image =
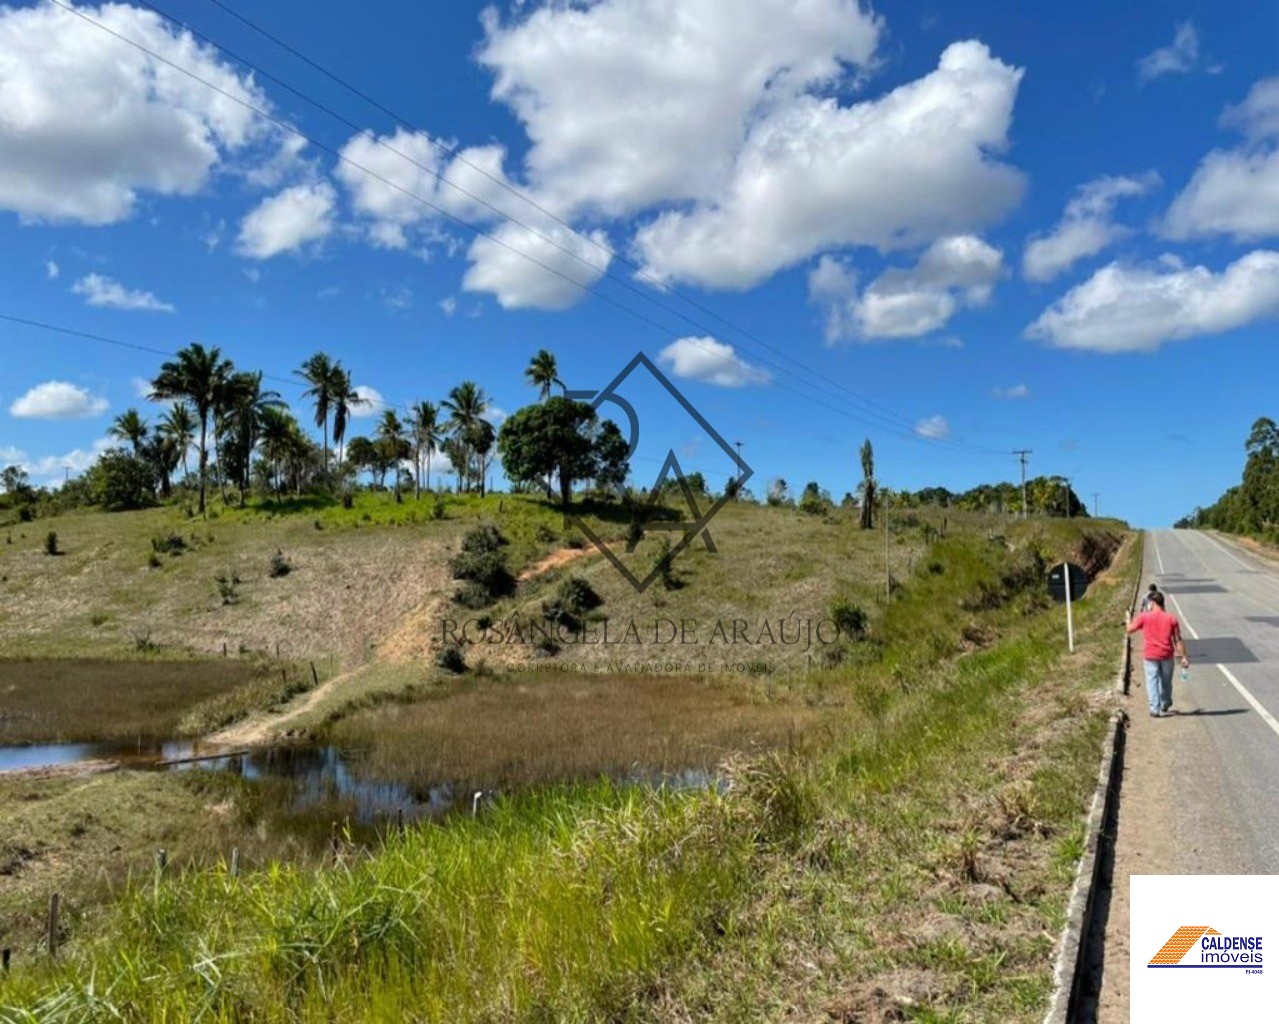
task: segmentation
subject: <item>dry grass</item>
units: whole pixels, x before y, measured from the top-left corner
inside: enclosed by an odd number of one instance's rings
[[[330,726],[327,739],[365,751],[360,763],[372,776],[421,786],[449,782],[504,788],[607,776],[622,778],[712,768],[730,751],[756,752],[799,742],[821,713],[819,709],[785,696],[768,697],[763,686],[745,681],[711,682],[696,679],[537,673],[503,680],[479,679],[410,702],[398,701],[355,712]]]
[[[108,741],[167,739],[179,731],[179,722],[188,711],[203,702],[227,695],[258,680],[267,669],[252,662],[231,658],[199,661],[116,661],[96,659],[0,660],[0,745],[41,742]]]

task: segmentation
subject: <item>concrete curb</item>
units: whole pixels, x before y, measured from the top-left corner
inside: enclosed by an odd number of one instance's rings
[[[1127,718],[1123,709],[1112,714],[1103,746],[1097,782],[1086,823],[1085,843],[1067,908],[1067,915],[1054,969],[1054,991],[1044,1024],[1069,1024],[1082,1019],[1080,1014],[1088,973],[1088,939],[1093,927],[1093,917],[1102,862],[1101,851],[1103,833],[1114,814]],[[1119,693],[1128,694],[1132,662],[1129,638],[1125,635],[1117,687]],[[1135,606],[1141,585],[1140,571],[1128,607],[1130,615]],[[1144,533],[1139,541],[1143,546],[1138,558],[1144,555]]]

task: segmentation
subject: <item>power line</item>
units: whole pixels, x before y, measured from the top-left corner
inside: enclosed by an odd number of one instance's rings
[[[669,328],[601,293],[486,231],[359,164],[276,117],[231,94],[57,0],[51,1],[185,74],[381,182],[572,284],[586,294],[602,299],[664,332]],[[519,226],[595,272],[599,269],[567,246],[448,179],[443,174],[385,142],[335,110],[170,15],[147,0],[137,0],[160,17],[195,36],[233,60],[283,88],[358,133],[370,137],[375,144],[416,167],[505,220]],[[219,2],[220,8],[371,104],[408,129],[476,171],[582,239],[644,275],[640,267],[557,216],[511,185],[464,158],[455,148],[443,144],[274,35]],[[994,450],[963,441],[915,436],[911,420],[833,380],[828,383],[867,408],[849,417],[919,442],[941,445],[966,454],[992,454]],[[679,291],[676,295],[824,383],[828,380],[807,364],[793,358]],[[650,303],[709,334],[712,328],[604,270],[603,276]],[[763,364],[798,380],[801,385],[840,401],[839,396],[767,359],[756,356]],[[722,362],[735,367],[737,361],[697,339],[689,339]],[[648,279],[659,288],[666,286],[649,275]]]
[[[211,38],[145,0],[135,0],[138,4],[150,10],[173,25],[189,33],[268,81],[272,82],[346,126],[350,130],[369,138],[374,144],[431,176],[499,217],[525,230],[595,273],[601,269],[554,238],[496,206],[448,178],[435,168],[422,163],[413,157],[379,138],[344,115]],[[835,382],[831,382],[834,386],[870,408],[862,414],[873,418],[865,422],[886,429],[898,429],[911,426],[908,419]],[[611,273],[605,267],[602,276],[643,300],[679,318],[700,331],[712,334],[712,328],[676,309],[626,280]],[[777,354],[819,380],[818,384],[803,379],[766,358],[756,357],[763,364],[797,379],[804,386],[825,394],[839,401],[839,397],[823,386],[826,379],[810,367],[762,341],[755,338],[757,344]],[[552,219],[568,228],[572,233],[638,271],[638,267],[592,237],[573,228],[571,224],[556,217],[511,186],[504,184],[506,190],[532,205]],[[528,259],[549,272],[555,273],[589,294],[600,297],[592,286],[569,278],[564,274],[508,243],[501,241],[505,248]],[[421,197],[411,194],[401,188],[406,194],[484,236],[496,241],[500,240]],[[737,364],[734,359],[700,340],[689,338],[692,342],[718,360],[734,368]],[[430,144],[438,146],[448,153],[456,156],[456,149],[437,142],[426,132],[404,122],[403,126],[425,137]],[[501,179],[494,177],[459,156],[459,160],[495,182],[501,183]],[[350,164],[388,184],[392,183],[355,163],[348,160]],[[277,124],[288,130],[296,130],[290,125],[274,119]],[[649,276],[649,280],[659,288],[664,287],[663,283]],[[660,330],[670,331],[666,326],[647,320]],[[750,336],[744,329],[729,324],[733,329]],[[323,146],[319,147],[341,158],[340,154]],[[725,323],[729,323],[713,311],[706,310]],[[193,73],[186,72],[198,81],[205,82]],[[698,305],[686,296],[680,296],[687,302]],[[298,135],[319,146],[299,131]],[[946,442],[958,447],[962,442]],[[280,45],[288,46],[266,34]]]
[[[432,146],[467,167],[614,260],[636,272],[637,277],[662,290],[667,291],[764,348],[825,382],[824,378],[810,367],[759,338],[748,330],[736,324],[675,286],[654,277],[641,266],[558,215],[501,176],[496,175],[467,159],[459,147],[448,145],[278,36],[220,0],[208,0],[215,6],[387,116],[396,124],[424,138]],[[541,238],[572,257],[583,262],[577,254],[462,188],[435,170],[425,166],[374,138],[378,143],[503,217],[535,233]],[[235,55],[210,38],[173,19],[146,0],[137,0],[161,16],[184,27],[220,50],[319,107],[325,109],[314,100],[247,61]],[[912,426],[910,419],[835,381],[830,381],[832,385],[870,408],[878,410],[908,427]],[[710,329],[681,314],[675,313],[704,331]],[[646,299],[664,308],[670,308],[645,294]]]
[[[80,19],[206,87],[287,132],[307,142],[341,162],[432,210],[563,280],[587,295],[603,301],[664,333],[675,334],[671,329],[644,313],[594,289],[573,277],[512,245],[496,235],[435,204],[413,191],[377,173],[277,116],[224,89],[140,43],[114,30],[61,0],[49,1]],[[779,383],[777,386],[809,402],[814,402],[838,414],[917,442],[945,444],[967,454],[989,454],[990,450],[968,443],[935,438],[925,438],[884,422],[884,416],[876,413],[851,413]],[[733,365],[737,363],[706,346],[715,356]],[[905,423],[910,422],[894,412],[893,417]],[[814,387],[807,382],[800,381],[805,387]],[[157,10],[159,17],[169,17]]]

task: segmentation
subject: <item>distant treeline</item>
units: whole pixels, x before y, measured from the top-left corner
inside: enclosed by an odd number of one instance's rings
[[[1271,418],[1263,417],[1255,421],[1245,444],[1246,459],[1240,484],[1230,488],[1211,506],[1198,508],[1175,524],[1179,528],[1210,528],[1232,533],[1257,535],[1279,542],[1279,427]]]
[[[915,491],[898,491],[891,494],[893,503],[900,506],[937,506],[979,512],[1020,514],[1023,506],[1020,483],[1002,482],[994,484],[982,484],[962,492],[953,492],[943,487],[930,487]],[[1063,476],[1041,476],[1026,480],[1026,497],[1030,515],[1063,516],[1088,516],[1088,510]]]

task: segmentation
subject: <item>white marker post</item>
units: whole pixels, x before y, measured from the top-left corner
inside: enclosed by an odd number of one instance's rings
[[[1074,648],[1073,617],[1070,569],[1070,564],[1067,560],[1063,566],[1068,639],[1068,651],[1073,654]]]

